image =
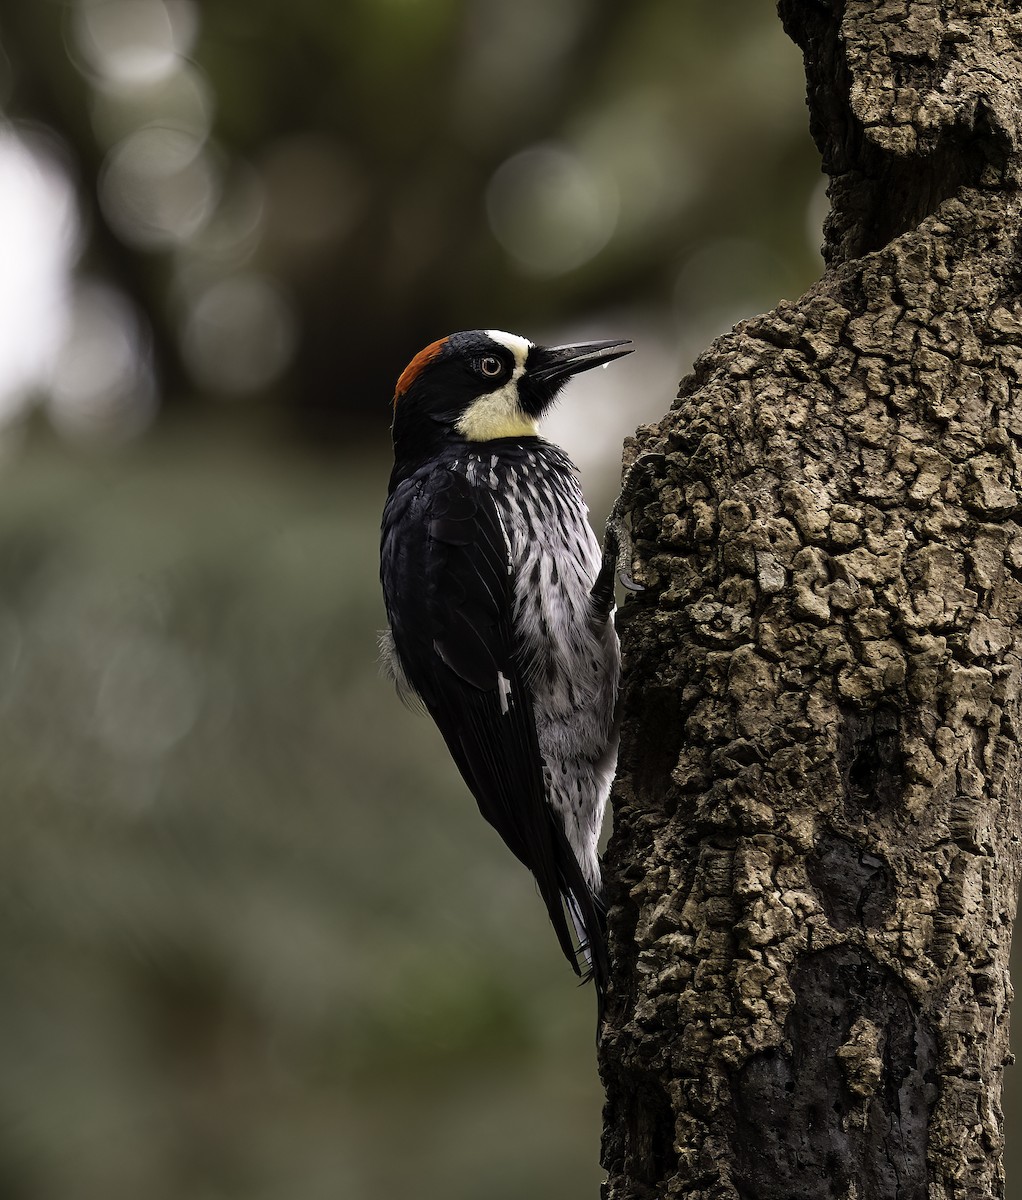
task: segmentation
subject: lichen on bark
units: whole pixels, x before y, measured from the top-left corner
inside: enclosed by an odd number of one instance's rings
[[[604,1155],[607,1197],[909,1200],[1002,1195],[1000,1079],[1008,1054],[1008,956],[1019,881],[1019,748],[1022,588],[1022,269],[1019,243],[1022,88],[1022,17],[1008,0],[971,0],[953,8],[919,0],[782,0],[781,19],[805,55],[811,128],[831,180],[823,278],[802,298],[738,326],[699,358],[670,412],[629,444],[630,459],[651,450],[648,485],[632,515],[641,593],[619,617],[626,663],[614,833],[606,860],[614,972],[599,1060],[607,1091]]]

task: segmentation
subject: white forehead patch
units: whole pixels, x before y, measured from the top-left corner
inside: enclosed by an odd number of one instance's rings
[[[485,330],[486,335],[499,344],[511,351],[515,358],[516,365],[513,375],[517,380],[524,371],[528,354],[534,344],[524,337],[498,330]]]

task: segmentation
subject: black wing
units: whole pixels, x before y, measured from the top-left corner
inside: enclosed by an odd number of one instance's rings
[[[526,667],[514,642],[512,624],[513,585],[509,547],[492,494],[447,467],[436,467],[398,484],[384,513],[381,575],[395,646],[408,679],[427,707],[486,820],[496,829],[511,851],[533,872],[562,949],[576,973],[581,973],[561,897],[572,897],[584,925],[593,972],[601,992],[606,973],[602,908],[587,884],[559,820],[547,803],[531,696],[524,680]]]

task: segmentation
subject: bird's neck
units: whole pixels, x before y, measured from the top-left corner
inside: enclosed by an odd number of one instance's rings
[[[395,476],[409,474],[425,463],[442,455],[451,445],[464,441],[448,423],[437,421],[425,413],[404,411],[399,404],[395,413],[393,436],[395,464]]]
[[[391,489],[429,463],[453,462],[459,459],[463,461],[473,455],[482,457],[494,455],[516,459],[531,451],[553,449],[541,436],[531,434],[496,438],[483,441],[467,439],[454,429],[436,426],[432,429],[400,429],[395,422],[394,435],[394,466],[391,478]]]

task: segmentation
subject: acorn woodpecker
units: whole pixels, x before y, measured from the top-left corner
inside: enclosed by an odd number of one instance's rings
[[[601,1008],[607,971],[604,914],[597,844],[617,755],[616,700],[620,660],[613,620],[616,556],[603,555],[589,524],[576,468],[564,452],[538,435],[537,423],[569,377],[630,353],[630,343],[617,340],[547,348],[506,332],[473,330],[435,340],[413,358],[396,383],[393,429],[395,461],[382,523],[381,576],[389,627],[380,637],[384,662],[403,696],[420,700],[435,721],[482,814],[535,877],[562,950],[578,975],[580,952],[596,985]],[[576,950],[566,912],[579,939]]]

